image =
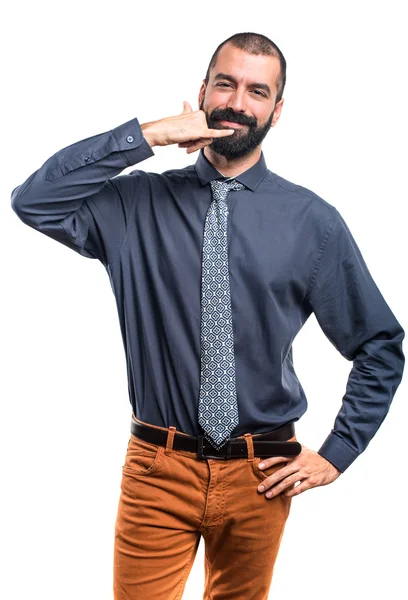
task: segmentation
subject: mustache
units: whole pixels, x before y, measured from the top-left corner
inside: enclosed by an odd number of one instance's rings
[[[224,121],[222,120],[233,122],[251,127],[256,127],[257,123],[257,120],[241,113],[236,113],[230,109],[215,109],[210,116],[211,121]]]

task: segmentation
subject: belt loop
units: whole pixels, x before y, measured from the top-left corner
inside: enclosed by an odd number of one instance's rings
[[[244,435],[245,441],[246,439],[248,453],[248,457],[247,461],[253,461],[254,459],[254,451],[252,435],[251,433],[245,433]]]
[[[166,455],[170,455],[173,449],[173,442],[176,431],[176,427],[175,426],[171,426],[167,429],[169,429],[166,442],[166,446],[165,451],[164,451]]]

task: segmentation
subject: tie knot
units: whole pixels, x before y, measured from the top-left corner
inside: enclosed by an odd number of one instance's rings
[[[225,198],[230,190],[240,190],[245,188],[245,186],[233,179],[229,181],[212,180],[210,183],[212,189],[212,193],[215,199],[225,199]]]

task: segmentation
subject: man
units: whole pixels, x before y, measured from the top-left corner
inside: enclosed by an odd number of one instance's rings
[[[185,102],[182,114],[139,125],[136,118],[112,130],[80,141],[56,153],[12,193],[12,206],[23,222],[86,257],[100,260],[106,268],[117,304],[128,369],[132,430],[125,459],[115,532],[114,593],[116,600],[143,598],[174,600],[181,597],[202,534],[205,542],[205,599],[264,600],[268,597],[273,569],[293,497],[311,488],[332,483],[363,452],[385,417],[404,370],[403,331],[372,278],[347,225],[337,209],[311,191],[268,171],[260,145],[268,132],[278,122],[282,109],[287,64],[279,48],[264,35],[240,32],[221,43],[214,54],[198,95],[199,111]],[[317,452],[298,444],[293,426],[306,410],[306,397],[294,371],[291,342],[313,311],[328,340],[353,364],[335,425]],[[157,174],[138,169],[119,177],[120,171],[154,155],[152,147],[177,144],[189,154],[200,150],[195,164]]]

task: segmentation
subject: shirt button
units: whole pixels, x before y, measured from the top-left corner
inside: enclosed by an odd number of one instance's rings
[[[91,157],[90,156],[86,156],[85,158],[85,162],[89,162],[91,159]]]
[[[133,136],[129,135],[128,137],[127,135],[126,141],[130,143],[134,141],[134,140]]]

